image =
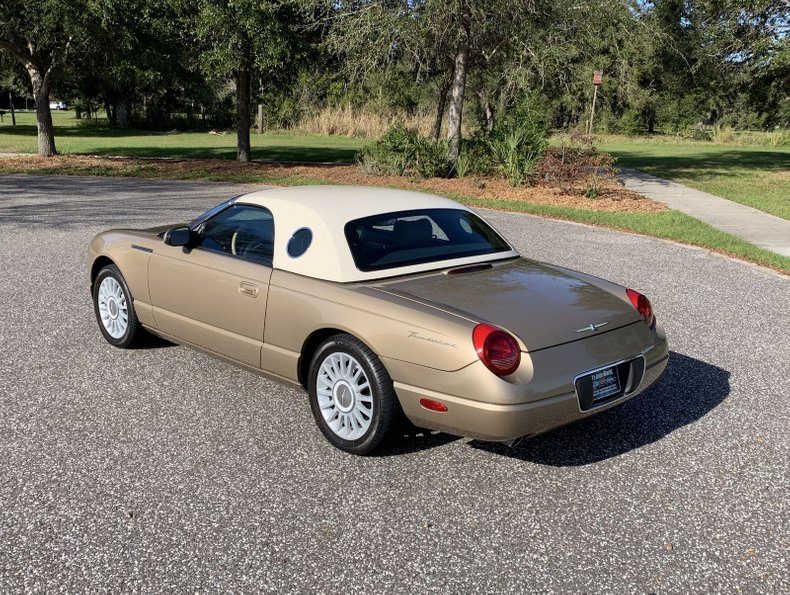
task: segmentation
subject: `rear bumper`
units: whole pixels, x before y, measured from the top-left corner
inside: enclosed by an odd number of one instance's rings
[[[618,405],[640,394],[656,382],[666,369],[668,361],[668,346],[664,341],[660,346],[660,352],[653,351],[647,359],[647,364],[642,380],[634,390],[613,401],[585,411],[581,410],[579,400],[575,391],[528,403],[512,404],[496,404],[477,401],[444,394],[397,382],[395,388],[405,415],[417,426],[489,441],[506,441],[542,433],[596,414]],[[437,400],[447,405],[447,411],[441,413],[425,409],[420,404],[421,399]]]

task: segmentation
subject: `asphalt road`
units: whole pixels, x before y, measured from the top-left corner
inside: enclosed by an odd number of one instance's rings
[[[377,458],[357,458],[332,449],[315,428],[304,392],[183,348],[164,344],[128,352],[106,345],[97,330],[86,285],[85,247],[94,233],[112,226],[142,226],[186,220],[239,191],[239,186],[117,179],[0,176],[0,591],[110,591],[447,592],[712,591],[789,592],[789,537],[790,283],[770,271],[691,248],[637,236],[514,214],[486,214],[525,255],[580,269],[633,287],[648,294],[667,330],[673,351],[667,375],[655,388],[624,406],[509,449],[441,434],[409,437]]]

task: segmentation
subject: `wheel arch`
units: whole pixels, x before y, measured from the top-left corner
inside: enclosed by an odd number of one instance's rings
[[[113,265],[117,266],[115,262],[111,259],[105,255],[101,255],[94,260],[91,266],[90,277],[90,288],[93,292],[93,286],[96,278],[99,272],[105,267],[109,265]]]
[[[353,337],[365,345],[375,353],[368,343],[355,334],[345,329],[333,327],[325,327],[313,331],[305,340],[303,344],[297,364],[298,382],[307,390],[310,364],[317,350],[324,341],[333,336],[339,334],[345,334]]]

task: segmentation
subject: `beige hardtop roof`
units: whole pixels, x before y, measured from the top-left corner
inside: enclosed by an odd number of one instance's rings
[[[419,209],[446,208],[470,211],[467,207],[448,199],[420,192],[374,187],[337,186],[304,186],[262,190],[238,197],[236,202],[264,206],[272,212],[275,229],[273,266],[278,269],[336,282],[355,282],[414,273],[437,268],[436,262],[362,273],[356,267],[345,237],[344,228],[347,222],[364,217],[391,212]],[[309,228],[313,234],[312,244],[302,256],[294,259],[288,255],[286,249],[288,241],[294,233],[301,228]],[[446,266],[459,265],[491,260],[491,255],[445,260]],[[506,258],[519,255],[515,250],[498,254],[495,258]]]

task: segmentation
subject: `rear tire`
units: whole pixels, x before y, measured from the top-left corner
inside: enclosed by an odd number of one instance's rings
[[[339,334],[331,337],[321,344],[312,359],[308,381],[308,391],[312,413],[318,426],[329,442],[339,449],[349,453],[361,455],[370,453],[380,446],[390,432],[397,413],[397,402],[391,378],[377,356],[362,342],[349,334]]]
[[[121,348],[133,347],[140,340],[144,330],[137,317],[134,309],[132,295],[119,269],[114,265],[108,265],[100,270],[93,284],[93,298],[95,315],[101,332],[104,337],[111,345]]]

